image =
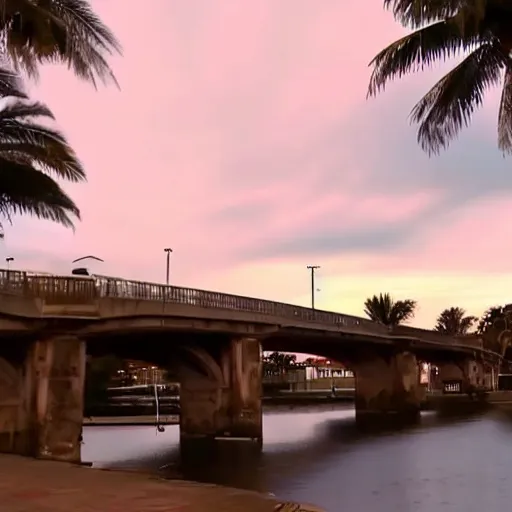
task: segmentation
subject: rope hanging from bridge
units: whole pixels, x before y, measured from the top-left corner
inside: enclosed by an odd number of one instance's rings
[[[157,384],[154,384],[155,407],[156,409],[155,414],[156,412],[156,434],[165,432],[165,428],[164,426],[160,424],[160,405],[159,401],[158,388]]]

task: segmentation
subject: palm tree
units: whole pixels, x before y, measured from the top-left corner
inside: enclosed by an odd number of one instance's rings
[[[85,174],[81,164],[65,138],[59,131],[40,124],[37,119],[54,119],[51,111],[44,104],[17,99],[3,99],[4,106],[0,110],[0,216],[10,221],[13,214],[27,214],[57,222],[67,227],[73,227],[72,217],[79,218],[79,210],[75,204],[54,179],[56,177],[75,182],[85,180]]]
[[[500,149],[506,152],[512,152],[512,60],[510,56],[512,49],[512,2],[503,0],[384,0],[384,6],[391,9],[399,22],[416,30],[383,49],[372,61],[373,70],[367,95],[373,96],[384,89],[388,81],[429,66],[435,62],[462,55],[466,57],[440,80],[432,88],[415,106],[411,114],[412,121],[419,124],[418,141],[422,148],[430,154],[437,153],[448,146],[462,128],[469,125],[473,112],[482,105],[485,91],[492,86],[503,85],[498,120],[498,144]]]
[[[365,314],[372,320],[388,326],[396,326],[414,317],[415,309],[417,305],[416,301],[408,299],[404,300],[394,301],[388,293],[384,294],[381,293],[379,296],[375,295],[364,302],[365,310]]]
[[[286,372],[290,367],[295,365],[297,356],[293,354],[288,354],[280,352],[273,352],[265,357],[263,362],[264,364],[264,374],[282,374]]]
[[[459,307],[452,307],[442,311],[438,317],[436,325],[434,330],[446,334],[454,336],[460,335],[460,336],[468,334],[468,332],[477,320],[477,318],[473,316],[465,316],[466,314],[465,310]]]
[[[483,334],[491,329],[495,329],[502,330],[506,327],[505,308],[501,306],[494,306],[487,309],[482,316],[479,322],[477,329],[477,334]]]
[[[107,62],[107,56],[121,52],[120,44],[109,29],[94,12],[86,0],[0,0],[0,36],[5,45],[3,57],[7,59],[16,71],[23,71],[33,78],[37,78],[39,64],[59,62],[63,63],[73,70],[77,76],[96,86],[97,81],[117,83],[113,73]]]
[[[485,348],[499,353],[504,357],[508,349],[512,344],[512,305],[492,307],[485,312],[480,321],[476,332],[481,335],[484,343]]]
[[[98,80],[118,84],[105,58],[121,51],[120,45],[113,34],[92,10],[87,0],[0,0],[0,33],[3,43],[0,55],[3,59],[0,69],[0,98],[28,99],[17,75],[21,70],[33,78],[37,78],[39,64],[58,62],[66,64],[79,77],[97,86]],[[13,214],[26,213],[57,222],[69,227],[73,225],[72,216],[79,218],[79,209],[51,176],[59,177],[73,181],[85,180],[85,173],[63,135],[33,122],[32,117],[53,117],[48,108],[41,104],[15,101],[0,111],[0,216],[10,220]]]

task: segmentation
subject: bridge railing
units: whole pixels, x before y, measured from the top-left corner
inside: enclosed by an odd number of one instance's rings
[[[329,312],[261,299],[209,291],[119,279],[106,276],[95,276],[100,297],[106,297],[161,301],[207,308],[223,309],[260,314],[303,321],[343,326],[364,326],[377,333],[384,333],[388,332],[387,328],[367,319],[349,315]]]
[[[299,321],[335,325],[340,327],[363,326],[379,335],[389,332],[387,328],[367,319],[349,315],[329,312],[261,299],[181,287],[169,286],[144,282],[126,280],[108,276],[75,277],[50,275],[8,270],[0,270],[0,291],[42,298],[49,303],[83,303],[101,297],[158,301],[209,308],[224,309],[292,319]]]
[[[455,338],[431,331],[404,326],[400,326],[392,331],[387,327],[365,318],[313,309],[267,300],[209,291],[126,280],[114,277],[94,275],[89,277],[61,276],[9,270],[0,270],[0,292],[42,298],[49,304],[76,304],[89,303],[99,297],[157,301],[208,308],[213,308],[252,313],[304,322],[345,327],[362,327],[370,333],[377,335],[392,334],[407,337],[413,337],[432,342],[480,347],[482,341],[474,339]]]
[[[86,278],[50,275],[28,272],[4,270],[0,270],[0,290],[5,293],[12,293],[20,295],[43,298],[49,304],[60,304],[64,303],[75,304],[87,303],[98,297],[98,292],[93,280]]]

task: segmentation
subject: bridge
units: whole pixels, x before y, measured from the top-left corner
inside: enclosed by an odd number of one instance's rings
[[[439,367],[443,380],[458,379],[468,388],[490,386],[489,374],[495,371],[501,356],[485,349],[481,340],[473,337],[455,338],[431,331],[401,326],[391,328],[363,318],[254,298],[103,276],[71,277],[0,269],[0,451],[19,453],[58,460],[79,460],[86,355],[114,354],[124,358],[140,359],[172,369],[181,383],[181,436],[184,443],[198,439],[245,438],[262,442],[261,407],[261,349],[310,353],[344,361],[356,374],[356,414],[359,419],[390,414],[410,417],[418,414],[422,389],[419,383],[418,360],[433,362]]]

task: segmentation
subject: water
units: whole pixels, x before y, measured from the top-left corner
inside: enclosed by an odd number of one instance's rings
[[[93,462],[98,466],[125,467],[155,470],[165,465],[164,474],[217,483],[272,493],[283,499],[314,503],[329,512],[348,510],[372,512],[495,511],[508,511],[512,497],[512,416],[494,413],[465,417],[441,418],[434,413],[424,413],[418,426],[391,432],[361,433],[355,427],[353,409],[319,407],[268,413],[264,418],[264,451],[260,454],[236,448],[234,444],[224,443],[226,450],[205,460],[195,460],[183,467],[179,465],[178,428],[173,425],[158,435],[152,427],[89,427],[84,430],[83,460]]]

